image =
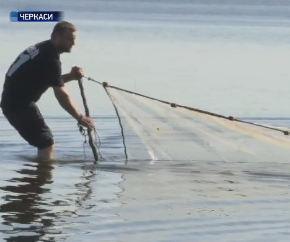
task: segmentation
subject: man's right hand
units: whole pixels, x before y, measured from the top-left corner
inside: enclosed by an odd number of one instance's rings
[[[79,124],[86,127],[87,128],[91,130],[95,129],[95,126],[93,120],[91,118],[84,116],[82,116],[78,121]]]

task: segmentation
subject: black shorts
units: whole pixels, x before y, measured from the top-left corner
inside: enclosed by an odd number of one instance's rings
[[[54,143],[52,132],[45,122],[43,117],[38,107],[34,104],[32,104],[18,111],[3,110],[4,115],[12,126],[16,129],[23,139],[27,141],[30,145],[38,148],[39,149],[43,149],[52,146]]]

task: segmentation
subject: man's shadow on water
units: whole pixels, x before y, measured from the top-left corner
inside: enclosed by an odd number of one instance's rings
[[[48,185],[53,183],[53,179],[52,172],[56,165],[52,163],[37,162],[35,161],[28,161],[16,172],[21,175],[8,180],[9,185],[4,186],[0,186],[0,189],[6,194],[1,198],[5,201],[0,206],[0,215],[4,221],[2,224],[0,232],[5,241],[10,242],[16,242],[57,241],[52,234],[48,230],[53,230],[54,222],[58,215],[54,211],[54,201],[45,199],[43,195],[52,192]],[[76,184],[78,194],[81,194],[76,202],[76,206],[81,206],[83,202],[90,198],[92,191],[90,184],[96,174],[91,170],[88,176],[88,171],[84,172],[81,180],[85,180],[86,181]],[[57,231],[57,237],[59,238],[61,231]],[[8,227],[8,230],[3,230],[3,227]],[[49,233],[49,236],[45,236]]]

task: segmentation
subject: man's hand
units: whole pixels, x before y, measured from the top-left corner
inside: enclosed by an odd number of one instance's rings
[[[95,126],[93,120],[90,118],[85,116],[81,116],[78,120],[78,123],[83,126],[84,126],[90,130],[96,129],[95,128]]]
[[[70,74],[72,80],[77,80],[81,79],[84,75],[84,73],[82,69],[82,68],[75,66],[76,67],[72,67]]]

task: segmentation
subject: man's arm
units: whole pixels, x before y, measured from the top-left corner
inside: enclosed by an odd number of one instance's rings
[[[74,67],[73,67],[70,73],[64,74],[61,76],[63,80],[64,84],[65,83],[75,80],[82,78],[83,74],[82,68],[80,68],[76,66]]]
[[[71,74],[72,73],[66,73],[68,74],[63,74],[62,77],[64,83],[70,82],[70,81],[74,80],[74,79]]]
[[[64,86],[60,87],[53,87],[54,93],[59,103],[62,107],[65,110],[74,118],[79,122],[82,118],[83,116],[82,114],[77,108],[70,96],[66,90]]]

